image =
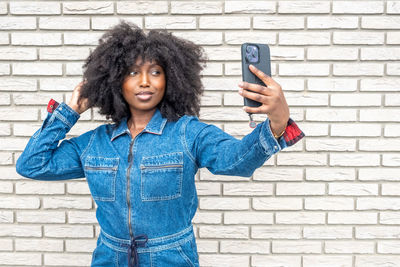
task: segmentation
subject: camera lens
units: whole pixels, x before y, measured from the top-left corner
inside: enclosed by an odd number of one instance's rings
[[[258,52],[258,48],[256,46],[252,45],[248,45],[246,48],[246,58],[248,62],[253,63],[258,62],[258,57],[259,59]]]

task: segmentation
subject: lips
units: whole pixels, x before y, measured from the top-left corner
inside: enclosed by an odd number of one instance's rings
[[[152,92],[148,91],[142,91],[136,94],[136,95],[138,99],[142,101],[146,101],[150,100],[153,94]]]

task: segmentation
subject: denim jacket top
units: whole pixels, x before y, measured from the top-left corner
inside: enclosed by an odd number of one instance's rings
[[[63,140],[68,132],[81,116],[63,102],[53,112],[49,113],[40,129],[32,136],[17,163],[17,172],[26,177],[42,180],[57,180],[86,177],[92,195],[97,205],[96,217],[103,231],[116,237],[129,239],[130,236],[146,234],[150,239],[175,233],[189,226],[196,211],[198,203],[194,179],[196,173],[199,168],[205,167],[215,174],[249,176],[269,158],[282,149],[298,141],[304,134],[296,127],[298,135],[291,137],[291,142],[282,137],[276,140],[271,132],[268,119],[259,125],[241,140],[236,139],[218,128],[201,122],[194,116],[184,116],[175,122],[170,122],[157,110],[144,130],[133,139],[127,127],[126,119],[121,122],[117,128],[115,124],[104,124],[95,129],[68,140]]]

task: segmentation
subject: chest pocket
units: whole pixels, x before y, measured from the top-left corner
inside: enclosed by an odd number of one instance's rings
[[[89,157],[87,157],[84,164],[84,169],[91,193],[94,200],[105,201],[115,201],[115,186],[119,160],[118,158]]]
[[[142,201],[157,201],[174,199],[180,197],[182,192],[183,161],[183,152],[175,152],[173,153],[147,157],[143,157],[140,167],[141,169],[141,197]]]

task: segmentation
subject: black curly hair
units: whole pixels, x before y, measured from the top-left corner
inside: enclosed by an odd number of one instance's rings
[[[130,67],[139,59],[146,61],[154,61],[162,67],[166,76],[166,83],[165,94],[158,106],[162,115],[170,121],[175,121],[184,115],[199,115],[200,99],[204,89],[201,81],[200,72],[203,68],[206,61],[201,47],[187,40],[179,38],[164,30],[150,30],[147,34],[135,24],[120,19],[119,24],[115,25],[99,39],[99,45],[90,53],[83,66],[84,71],[83,77],[86,82],[82,85],[78,104],[84,97],[88,99],[89,107],[99,107],[99,113],[106,116],[118,125],[124,117],[131,117],[129,107],[122,94],[122,85],[125,78],[129,73]]]

